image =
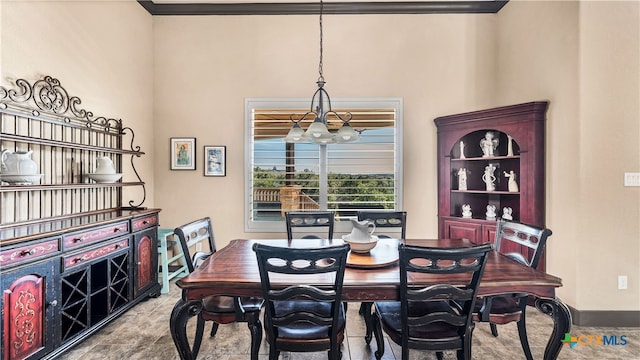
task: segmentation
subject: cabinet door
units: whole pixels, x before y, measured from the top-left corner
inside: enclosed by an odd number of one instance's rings
[[[465,221],[454,220],[450,219],[443,219],[443,227],[444,231],[443,238],[456,239],[467,239],[474,243],[482,243],[482,225]]]
[[[2,273],[1,282],[3,291],[2,302],[2,320],[3,360],[14,360],[31,358],[38,359],[55,348],[55,325],[59,320],[59,311],[54,311],[58,303],[55,290],[56,278],[58,274],[56,267],[57,262],[53,259]]]
[[[157,251],[157,228],[153,227],[144,231],[134,234],[134,253],[133,257],[134,261],[134,274],[133,278],[134,290],[134,297],[138,297],[146,290],[152,287],[159,287],[157,279],[158,273],[157,264],[158,260]]]

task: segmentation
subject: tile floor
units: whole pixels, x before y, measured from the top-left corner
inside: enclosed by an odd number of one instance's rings
[[[59,358],[63,360],[124,359],[165,360],[179,359],[169,332],[169,319],[172,308],[180,295],[179,289],[172,281],[170,293],[144,301]],[[640,328],[598,328],[573,326],[570,335],[625,335],[628,342],[625,346],[577,346],[572,349],[564,346],[558,359],[640,359]],[[221,325],[215,338],[209,338],[207,334],[211,325],[207,323],[203,342],[198,359],[224,360],[249,359],[250,334],[245,324],[235,324]],[[519,342],[515,324],[509,324],[498,327],[499,337],[495,338],[491,335],[488,324],[481,323],[476,326],[473,336],[473,359],[500,359],[511,360],[524,358]],[[374,353],[376,347],[374,339],[370,347],[366,345],[364,339],[364,322],[358,314],[359,304],[353,303],[348,307],[347,336],[343,345],[343,360],[375,359]],[[552,320],[533,308],[529,308],[527,315],[529,339],[534,358],[543,359],[544,346],[552,329]],[[326,359],[326,353],[282,353],[280,359],[286,360],[309,359]],[[401,348],[387,340],[386,351],[383,360],[401,359]],[[434,352],[411,351],[409,359],[436,359]],[[268,360],[268,347],[263,341],[260,352],[260,360]],[[455,359],[455,352],[447,352],[444,359]]]

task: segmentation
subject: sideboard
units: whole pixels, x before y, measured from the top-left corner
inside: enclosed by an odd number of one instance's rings
[[[5,360],[40,359],[54,359],[144,299],[159,295],[157,237],[160,210],[142,207],[147,193],[135,167],[135,160],[145,154],[133,145],[133,129],[123,126],[121,120],[94,116],[92,112],[79,108],[80,98],[70,95],[55,78],[47,76],[32,83],[23,79],[17,80],[14,88],[0,87],[0,142],[2,154],[0,173],[0,281],[2,288],[0,327],[2,338],[1,358]],[[94,176],[97,162],[107,158],[116,173]],[[124,203],[124,189],[143,200]],[[9,164],[9,155],[18,154],[22,165],[16,166],[16,155]]]

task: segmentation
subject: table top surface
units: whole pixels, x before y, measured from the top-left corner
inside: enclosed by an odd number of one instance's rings
[[[186,277],[177,281],[177,285],[183,289],[183,300],[198,300],[210,295],[234,295],[261,296],[261,283],[255,254],[252,249],[253,244],[258,242],[274,246],[304,248],[314,248],[343,244],[342,240],[302,239],[290,241],[284,239],[252,240],[241,239],[231,241],[229,245],[219,250],[210,257],[197,269]],[[530,268],[492,250],[489,255],[478,292],[479,296],[520,292],[543,298],[555,298],[555,288],[562,286],[561,278]],[[396,262],[388,266],[371,268],[361,268],[347,267],[345,274],[343,288],[343,299],[349,301],[398,300],[399,268]],[[443,239],[406,239],[405,244],[434,247],[464,247],[473,245],[467,240]],[[438,275],[432,274],[421,274],[410,278],[410,282],[423,285],[436,284],[445,282],[455,284],[457,274]],[[397,239],[380,239],[378,246],[385,247],[397,253]],[[306,283],[313,282],[319,284],[328,281],[320,275],[313,280],[305,279]]]

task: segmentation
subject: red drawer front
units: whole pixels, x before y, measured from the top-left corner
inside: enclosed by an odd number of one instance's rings
[[[91,250],[70,256],[64,257],[64,270],[72,268],[102,257],[129,247],[129,238],[117,242]]]
[[[40,258],[44,256],[56,253],[60,251],[59,242],[59,238],[58,238],[35,244],[27,245],[0,252],[0,266],[3,267],[34,259]]]
[[[122,222],[98,229],[93,229],[83,232],[66,235],[63,238],[63,245],[65,250],[71,249],[107,239],[123,235],[129,232],[128,222]]]
[[[150,216],[138,218],[132,220],[132,225],[133,231],[137,231],[146,228],[157,225],[158,223],[158,216],[156,215],[152,215]]]

